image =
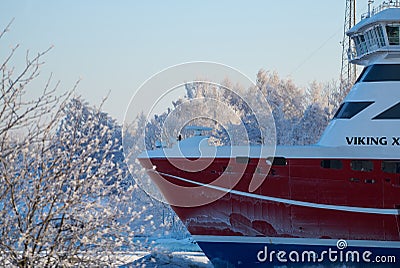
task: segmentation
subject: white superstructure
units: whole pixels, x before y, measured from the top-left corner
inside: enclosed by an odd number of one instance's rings
[[[352,63],[366,66],[363,71],[319,141],[318,145],[325,146],[364,146],[385,148],[395,146],[400,148],[400,33],[400,8],[387,8],[370,17],[368,16],[347,32],[353,43],[353,49],[349,53],[349,58]]]

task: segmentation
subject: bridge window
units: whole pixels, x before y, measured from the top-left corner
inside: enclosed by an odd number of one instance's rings
[[[373,103],[374,102],[346,102],[342,104],[336,113],[334,117],[335,118],[346,119],[350,119]]]
[[[382,47],[386,45],[385,39],[382,26],[379,25],[374,28],[375,33],[378,39],[379,47]]]
[[[351,165],[351,169],[355,171],[360,171],[369,172],[373,170],[373,162],[368,160],[352,160],[350,164]]]
[[[371,29],[367,31],[365,37],[366,35],[368,50],[371,51],[378,49],[379,47],[378,41],[375,34],[374,29]]]
[[[363,36],[362,34],[357,36],[358,40],[360,55],[363,54],[367,53],[368,51],[364,35]]]
[[[399,25],[397,24],[389,24],[387,25],[386,26],[386,30],[388,38],[389,44],[390,45],[400,45],[400,41],[399,36],[400,38],[399,31]]]
[[[372,119],[400,119],[400,102],[395,105],[391,107],[375,117]]]
[[[400,172],[400,162],[398,161],[382,161],[381,167],[383,172],[390,173],[399,174]]]
[[[376,50],[387,45],[384,33],[384,28],[380,25],[375,25],[364,32],[364,33],[351,36],[352,41],[354,42],[354,46],[356,54],[359,57],[368,53]],[[393,32],[392,37],[392,44],[396,39],[399,43],[399,37],[396,38],[395,31],[392,30],[393,26],[387,26],[391,29],[388,31]],[[397,26],[397,31],[399,28]]]
[[[368,47],[368,51],[371,51],[375,50],[386,45],[385,43],[385,39],[382,27],[379,25],[378,25],[366,31],[364,36],[366,40],[366,43]],[[367,51],[364,51],[364,53],[367,52]]]
[[[362,54],[361,51],[361,46],[360,41],[358,37],[359,36],[356,36],[352,37],[352,39],[355,45],[356,52],[358,56]]]

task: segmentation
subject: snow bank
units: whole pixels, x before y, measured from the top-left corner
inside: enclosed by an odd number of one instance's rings
[[[135,256],[133,254],[129,257],[134,258],[128,263],[118,266],[122,268],[137,267],[137,266],[144,267],[166,267],[170,268],[179,267],[188,267],[209,268],[214,267],[191,237],[179,240],[171,238],[163,238],[154,240],[154,245],[150,251],[145,254],[141,252]]]

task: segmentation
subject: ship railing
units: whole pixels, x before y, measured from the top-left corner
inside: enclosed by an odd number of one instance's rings
[[[385,1],[381,4],[379,6],[375,7],[371,10],[361,15],[361,20],[368,18],[384,10],[391,8],[400,8],[400,0],[392,0],[390,1]]]

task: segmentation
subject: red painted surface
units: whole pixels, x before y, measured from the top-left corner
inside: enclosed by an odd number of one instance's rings
[[[399,215],[385,215],[369,213],[351,212],[286,204],[231,193],[227,193],[215,201],[205,205],[194,207],[172,207],[193,235],[233,235],[314,238],[351,239],[400,241]],[[383,172],[381,168],[381,160],[373,160],[374,167],[371,172],[352,170],[350,159],[341,159],[343,165],[341,169],[326,168],[321,167],[321,159],[287,159],[287,165],[281,166],[273,165],[267,176],[268,167],[264,159],[251,159],[239,181],[233,189],[239,191],[247,193],[253,174],[266,178],[260,187],[253,194],[328,205],[386,209],[400,208],[400,185],[399,180],[400,174],[394,174]],[[173,167],[165,158],[151,159],[151,165],[156,166],[156,171],[207,184],[215,180],[225,171],[234,181],[239,175],[235,171],[240,170],[245,164],[237,163],[233,161],[234,165],[228,166],[229,159],[216,158],[208,168],[200,172],[186,172]],[[166,176],[162,178],[175,184],[190,187],[197,187],[191,183],[182,181]],[[169,202],[173,204],[179,193],[169,193],[161,186],[161,190]],[[159,179],[151,171],[150,175],[156,183]],[[150,164],[142,160],[142,164],[150,169]],[[259,160],[262,167],[255,169]]]

